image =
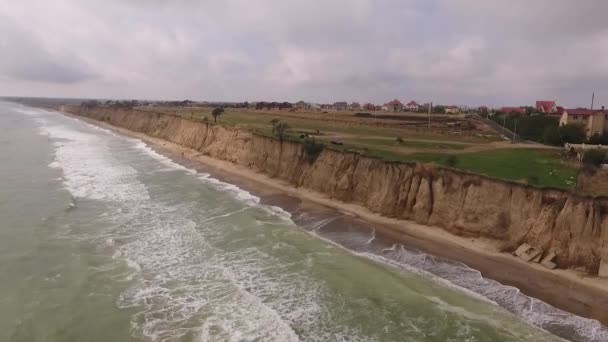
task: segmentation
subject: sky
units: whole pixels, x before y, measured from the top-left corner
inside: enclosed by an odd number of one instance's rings
[[[565,107],[589,106],[594,91],[596,108],[608,102],[608,1],[600,0],[298,0],[0,0],[0,96],[26,96],[176,100],[245,101],[306,101],[323,103],[338,101],[383,103],[395,98],[400,100],[474,106],[533,105],[535,100],[556,100]]]

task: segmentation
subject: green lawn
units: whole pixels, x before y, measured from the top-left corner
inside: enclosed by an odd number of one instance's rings
[[[351,140],[351,142],[356,143],[360,143],[368,145],[387,146],[399,146],[409,148],[434,149],[449,149],[458,150],[465,149],[467,145],[455,143],[423,141],[407,140],[403,140],[399,142],[395,139],[367,138],[362,138],[360,139]]]
[[[572,167],[561,163],[558,151],[537,149],[498,149],[488,151],[459,154],[451,158],[455,162],[452,167],[486,175],[491,177],[504,179],[521,181],[540,186],[568,189],[573,186],[577,171]],[[442,165],[449,165],[449,155],[441,154],[420,153],[411,155],[411,159],[421,162],[430,162]]]

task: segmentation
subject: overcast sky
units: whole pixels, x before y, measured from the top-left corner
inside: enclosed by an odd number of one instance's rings
[[[553,99],[568,107],[590,105],[592,91],[596,92],[596,106],[608,103],[608,1],[600,0],[292,0],[0,0],[0,95],[244,101],[271,100],[333,102],[338,100],[383,103],[393,98],[463,105],[530,105],[537,99]]]

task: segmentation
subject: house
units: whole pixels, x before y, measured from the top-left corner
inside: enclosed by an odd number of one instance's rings
[[[376,110],[376,106],[374,104],[370,103],[367,103],[363,105],[363,109],[367,111],[372,111]]]
[[[583,108],[569,109],[565,109],[560,118],[560,126],[568,124],[580,124],[584,126],[588,138],[596,134],[601,135],[608,131],[608,111],[602,106],[602,110],[594,110]]]
[[[557,110],[556,101],[536,101],[536,110],[541,113],[553,113],[557,112]]]
[[[374,107],[375,112],[376,111],[380,111],[384,110],[384,106],[376,105]]]
[[[303,101],[298,101],[300,102],[295,103],[294,107],[298,109],[306,109],[308,108],[308,104],[307,103]]]
[[[457,106],[449,105],[451,106],[445,106],[445,113],[448,114],[458,114],[460,112],[460,108]]]
[[[400,111],[404,109],[403,105],[399,100],[395,99],[394,100],[387,103],[386,102],[382,109],[389,111]]]
[[[499,111],[506,114],[514,113],[521,114],[525,114],[525,109],[520,107],[501,107]]]
[[[414,112],[418,112],[420,109],[420,105],[415,101],[409,101],[411,102],[407,103],[405,107],[407,111]]]
[[[333,106],[335,110],[346,110],[348,107],[348,103],[343,101],[341,102],[335,102]]]
[[[331,104],[321,104],[320,107],[322,110],[329,110],[334,109],[334,106]]]
[[[361,104],[357,102],[354,102],[350,104],[350,109],[353,110],[361,110]]]

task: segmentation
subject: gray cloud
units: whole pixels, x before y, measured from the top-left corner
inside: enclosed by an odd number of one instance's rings
[[[77,83],[94,78],[92,74],[74,58],[62,53],[56,54],[51,53],[35,35],[21,29],[16,24],[14,20],[0,16],[0,44],[2,55],[0,62],[0,72],[13,81],[28,81],[48,83]]]
[[[608,100],[608,28],[603,17],[608,9],[608,2],[593,0],[578,3],[564,0],[512,1],[440,0],[292,0],[161,1],[75,0],[0,2],[0,45],[4,55],[0,62],[0,92],[15,95],[239,100],[382,101],[395,98],[463,104],[525,104],[541,98],[555,99],[568,106],[586,105],[591,92],[595,91],[599,102]]]

